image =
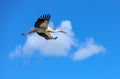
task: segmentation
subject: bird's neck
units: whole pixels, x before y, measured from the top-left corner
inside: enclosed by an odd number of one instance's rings
[[[59,31],[61,30],[58,29],[54,30],[54,32],[61,32]]]

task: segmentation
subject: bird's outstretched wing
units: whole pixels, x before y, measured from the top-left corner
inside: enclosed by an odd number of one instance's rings
[[[47,14],[40,16],[40,18],[37,18],[39,19],[35,22],[34,26],[35,28],[39,28],[44,27],[48,25],[49,24],[45,23],[45,21],[49,22],[51,16],[49,15],[51,14]]]

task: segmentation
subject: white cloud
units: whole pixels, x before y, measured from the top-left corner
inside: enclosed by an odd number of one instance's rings
[[[56,36],[58,36],[58,39],[56,40],[49,40],[47,41],[43,38],[35,33],[27,36],[26,43],[25,41],[24,45],[20,45],[17,47],[16,47],[15,51],[12,51],[9,55],[9,57],[13,58],[18,57],[27,56],[31,56],[35,53],[38,52],[43,56],[71,56],[70,51],[71,50],[72,50],[71,46],[74,46],[77,50],[77,46],[75,46],[76,44],[80,46],[80,47],[77,51],[72,54],[72,59],[75,60],[81,60],[89,57],[95,54],[97,54],[101,52],[104,52],[105,50],[105,48],[103,46],[96,44],[94,40],[92,39],[94,38],[91,38],[86,42],[82,44],[82,45],[76,42],[75,36],[73,30],[72,32],[72,27],[71,22],[66,20],[67,21],[62,21],[60,25],[60,26],[57,27],[57,28],[65,30],[67,33],[68,34],[57,33],[51,34],[55,37]],[[50,25],[53,29],[54,28],[53,24],[51,21]]]
[[[10,58],[18,57],[21,56],[22,52],[22,48],[20,44],[13,53],[12,51],[9,55]]]
[[[10,56],[14,57],[18,56],[22,56],[17,54],[20,53],[18,54],[23,53],[22,55],[28,55],[30,56],[35,53],[35,51],[41,52],[39,53],[45,56],[64,56],[68,55],[69,51],[70,50],[72,45],[73,45],[74,41],[73,42],[74,32],[73,34],[72,29],[71,22],[69,21],[62,21],[61,25],[57,27],[60,29],[62,29],[66,31],[68,33],[66,34],[59,33],[53,34],[51,35],[56,36],[58,36],[58,39],[56,40],[50,40],[46,41],[46,40],[35,33],[35,34],[28,35],[27,38],[27,39],[24,45],[20,48],[19,49],[19,45],[14,52],[10,53]],[[53,25],[52,23],[51,25]]]
[[[101,53],[105,52],[105,48],[103,46],[99,45],[94,42],[93,38],[89,38],[86,42],[82,44],[80,48],[74,53],[73,58],[73,59],[77,61],[78,60],[82,60],[92,56],[95,54]]]

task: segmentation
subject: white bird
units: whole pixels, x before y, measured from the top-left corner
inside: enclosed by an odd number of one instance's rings
[[[37,34],[43,37],[47,40],[53,39],[57,39],[59,37],[55,37],[51,36],[50,32],[51,33],[57,33],[55,32],[67,33],[64,31],[59,29],[55,30],[51,29],[48,25],[49,21],[51,16],[49,14],[46,14],[41,16],[39,17],[41,18],[37,18],[39,19],[35,22],[34,27],[36,28],[31,29],[30,32],[21,34],[24,35],[25,35],[36,32]]]

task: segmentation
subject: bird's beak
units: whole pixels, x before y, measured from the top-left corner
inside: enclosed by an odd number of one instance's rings
[[[59,32],[66,33],[68,33],[62,30]]]

